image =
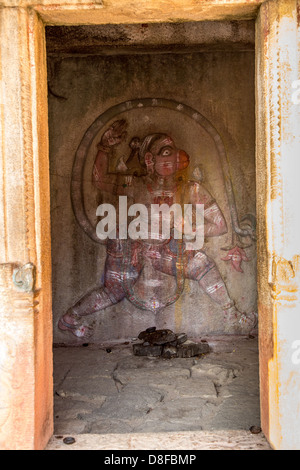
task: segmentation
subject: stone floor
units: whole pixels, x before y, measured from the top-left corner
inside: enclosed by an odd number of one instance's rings
[[[127,451],[124,455],[128,456],[128,451],[149,451],[158,451],[165,450],[169,452],[175,450],[180,452],[183,456],[186,455],[186,451],[195,451],[196,455],[198,451],[207,450],[272,450],[266,440],[262,433],[258,434],[252,434],[248,431],[240,430],[206,431],[198,431],[147,433],[109,434],[72,434],[72,444],[65,444],[64,437],[60,435],[52,437],[47,446],[46,450],[89,450],[114,451]],[[115,455],[106,453],[103,455]]]
[[[237,430],[248,433],[251,426],[260,426],[259,396],[258,347],[256,337],[238,338],[219,337],[207,339],[213,351],[208,354],[191,358],[180,358],[166,359],[133,356],[132,344],[92,345],[77,347],[54,347],[55,435],[84,435],[175,432],[179,433],[204,431]]]

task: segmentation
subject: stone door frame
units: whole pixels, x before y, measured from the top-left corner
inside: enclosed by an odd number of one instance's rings
[[[62,25],[131,23],[256,19],[256,112],[257,134],[256,154],[257,176],[259,335],[261,412],[262,429],[274,449],[300,449],[299,415],[300,411],[300,367],[297,352],[300,347],[299,291],[300,281],[300,242],[297,209],[300,193],[297,173],[300,144],[300,74],[300,0],[146,0],[74,0],[2,0],[0,12],[1,95],[0,210],[0,313],[2,332],[0,350],[0,449],[44,449],[53,432],[51,269],[50,208],[45,24]]]

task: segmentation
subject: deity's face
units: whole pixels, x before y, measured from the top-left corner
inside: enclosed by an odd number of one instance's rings
[[[185,169],[189,163],[189,158],[187,154],[183,151],[178,149],[177,148],[173,140],[168,136],[162,136],[161,138],[155,141],[151,148],[151,153],[153,160],[153,168],[156,174],[163,177],[167,177],[173,175],[179,170]]]

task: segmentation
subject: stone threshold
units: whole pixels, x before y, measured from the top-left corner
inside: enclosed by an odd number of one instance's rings
[[[83,434],[71,435],[76,441],[70,445],[63,443],[64,438],[71,436],[56,435],[52,436],[45,450],[141,450],[191,450],[195,451],[204,450],[272,450],[263,433],[257,434],[253,434],[249,431],[237,430],[220,430],[216,431],[178,432],[152,433],[105,434]]]

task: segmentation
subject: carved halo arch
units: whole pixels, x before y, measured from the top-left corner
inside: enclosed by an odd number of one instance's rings
[[[249,236],[249,231],[244,230],[240,227],[238,217],[233,189],[230,174],[229,165],[225,148],[221,136],[211,122],[200,113],[194,109],[182,103],[172,100],[161,98],[143,98],[122,102],[108,109],[95,120],[85,133],[77,149],[72,170],[71,187],[71,199],[74,214],[79,225],[92,240],[98,243],[103,243],[97,236],[94,226],[91,223],[86,213],[83,196],[83,176],[86,159],[89,149],[93,140],[106,125],[110,121],[120,114],[131,110],[143,108],[166,108],[179,113],[184,114],[200,125],[211,137],[215,144],[224,179],[228,203],[230,209],[232,230],[240,236]]]

